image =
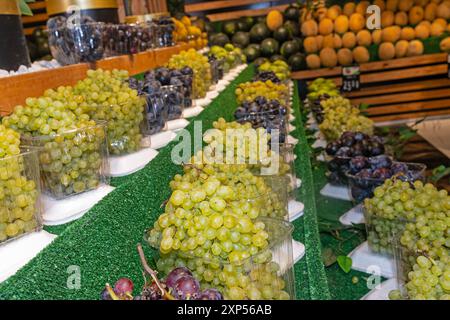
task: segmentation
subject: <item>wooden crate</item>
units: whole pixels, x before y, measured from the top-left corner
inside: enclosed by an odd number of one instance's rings
[[[450,82],[448,76],[447,53],[440,53],[414,57],[365,63],[360,66],[361,74],[360,78],[361,84],[361,90],[343,94],[355,104],[365,103],[371,105],[367,110],[368,115],[377,122],[403,120],[435,115],[450,115]],[[293,73],[293,78],[310,82],[319,77],[333,79],[339,87],[342,81],[341,77],[342,71],[340,67],[301,71]]]
[[[271,10],[276,9],[282,11],[286,9],[289,4],[285,4],[294,1],[276,0],[269,1],[259,0],[219,0],[217,1],[204,1],[192,3],[187,3],[185,6],[185,12],[189,14],[195,14],[204,13],[212,22],[229,20],[247,16],[259,16],[267,14]]]
[[[101,68],[106,70],[119,69],[129,70],[130,75],[136,75],[166,63],[172,55],[190,48],[189,44],[178,44],[180,45],[145,52],[134,55],[129,55],[114,57],[98,61],[91,65],[85,63],[30,73],[0,78],[0,109],[0,115],[4,116],[10,113],[16,105],[23,104],[27,97],[36,97],[42,95],[47,89],[61,86],[74,85],[78,81],[86,77],[86,72],[91,68]]]

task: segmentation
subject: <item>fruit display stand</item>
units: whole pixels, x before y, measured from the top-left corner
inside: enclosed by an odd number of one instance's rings
[[[0,78],[0,89],[2,93],[0,100],[0,114],[3,116],[9,114],[15,106],[23,103],[27,97],[34,97],[42,95],[46,89],[72,85],[85,78],[87,70],[91,68],[101,68],[107,70],[120,69],[129,71],[130,75],[136,75],[144,72],[152,68],[163,65],[174,54],[190,48],[188,44],[183,43],[172,47],[158,49],[144,52],[133,55],[128,55],[113,57],[98,61],[92,65],[84,63],[40,71],[8,77]]]
[[[369,62],[360,65],[360,77],[361,89],[344,94],[356,105],[368,104],[367,114],[376,122],[381,122],[412,119],[427,116],[450,115],[450,81],[448,77],[448,54],[444,53],[426,55],[390,60]],[[320,77],[333,79],[337,85],[342,85],[342,67],[337,67],[325,69],[311,70],[293,72],[292,78],[308,82]]]
[[[99,299],[99,289],[112,279],[127,276],[137,284],[143,284],[140,261],[136,251],[136,244],[141,242],[145,231],[155,220],[162,210],[161,205],[170,194],[169,182],[174,175],[181,172],[181,168],[170,161],[172,148],[178,143],[177,139],[160,150],[157,157],[143,169],[136,173],[126,177],[112,179],[112,184],[117,188],[102,200],[80,219],[67,225],[55,227],[46,227],[46,231],[59,235],[54,241],[16,274],[0,284],[0,299]],[[296,192],[297,199],[305,204],[304,215],[293,223],[295,228],[293,238],[303,243],[306,248],[305,254],[295,266],[296,290],[297,299],[329,299],[328,287],[322,262],[316,214],[316,201],[313,195],[314,183],[307,142],[300,115],[298,91],[294,90],[292,124],[296,129],[290,133],[298,142],[295,149],[296,158],[295,165],[297,176],[302,178],[302,186]],[[254,66],[249,66],[199,115],[193,119],[187,129],[191,134],[195,131],[193,121],[201,119],[204,131],[212,127],[213,122],[222,117],[229,121],[233,120],[234,111],[237,106],[234,91],[239,83],[250,80],[254,73]],[[71,290],[66,287],[67,273],[69,266],[78,266],[83,274],[83,284],[79,290]],[[152,263],[150,249],[143,247]]]

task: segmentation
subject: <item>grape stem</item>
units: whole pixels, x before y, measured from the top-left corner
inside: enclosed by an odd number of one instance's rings
[[[150,268],[144,254],[141,243],[136,246],[140,257],[141,263],[146,273],[147,273],[151,276],[158,287],[160,289],[162,296],[168,300],[177,300],[165,290],[159,281],[158,277],[157,276],[157,272]]]

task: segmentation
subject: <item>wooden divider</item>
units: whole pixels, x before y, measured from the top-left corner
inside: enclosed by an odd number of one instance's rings
[[[259,16],[267,14],[271,10],[278,10],[282,11],[286,9],[288,5],[285,0],[274,0],[270,1],[260,0],[219,0],[217,1],[204,1],[185,5],[185,9],[186,13],[205,13],[206,15],[212,22],[229,20],[247,16]],[[264,7],[252,7],[255,5],[264,5]],[[220,9],[220,13],[216,11]]]
[[[121,56],[104,59],[90,65],[85,63],[45,70],[8,77],[0,78],[0,114],[3,116],[9,114],[16,105],[23,104],[27,97],[36,97],[42,95],[48,88],[56,88],[60,86],[74,85],[78,81],[86,77],[86,72],[91,68],[101,68],[106,70],[119,69],[129,70],[130,75],[135,75],[165,64],[170,58],[173,55],[190,48],[188,44],[183,43],[172,47],[164,48],[131,55]]]
[[[24,28],[24,34],[28,36],[33,34],[34,30],[37,28],[46,28],[46,24],[48,17],[46,10],[46,5],[45,0],[38,0],[28,4],[30,8],[33,12],[33,16],[22,16],[22,21]]]
[[[404,120],[435,115],[450,115],[450,81],[448,77],[447,53],[434,54],[383,61],[371,62],[360,65],[361,76],[360,74],[361,90],[343,94],[356,105],[363,103],[368,104],[367,114],[375,121],[383,121]],[[305,81],[308,83],[319,77],[333,79],[339,87],[342,83],[342,67],[322,69],[294,72],[292,78]]]

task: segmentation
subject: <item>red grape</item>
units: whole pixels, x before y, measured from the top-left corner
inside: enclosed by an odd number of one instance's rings
[[[133,287],[134,287],[133,283],[130,279],[126,278],[120,278],[116,283],[114,287],[114,291],[119,295],[123,295],[127,293],[132,293],[133,291]]]
[[[173,269],[168,275],[165,282],[168,288],[174,289],[176,283],[179,278],[186,276],[192,276],[192,274],[190,270],[184,267],[178,267],[180,268]]]
[[[198,300],[222,300],[224,299],[222,295],[217,289],[211,289],[208,289],[202,292],[199,297]]]
[[[173,293],[175,298],[179,300],[193,300],[197,299],[200,293],[200,285],[198,281],[194,278],[191,276],[183,276],[177,280],[174,287],[174,291]]]

